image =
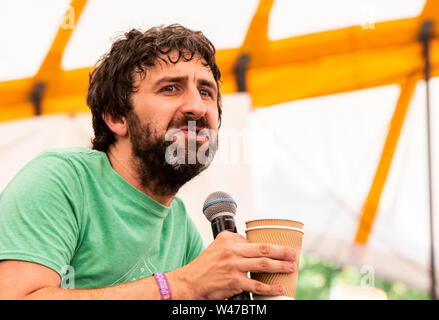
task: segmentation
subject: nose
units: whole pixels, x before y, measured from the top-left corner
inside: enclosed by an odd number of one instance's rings
[[[198,88],[192,88],[186,91],[181,111],[188,118],[193,120],[197,120],[205,116],[207,109],[205,104],[200,95]]]

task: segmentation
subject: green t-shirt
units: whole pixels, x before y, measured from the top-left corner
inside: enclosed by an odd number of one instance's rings
[[[40,154],[23,168],[9,184],[0,195],[0,260],[22,260],[37,263],[53,269],[62,277],[69,276],[67,287],[72,287],[72,275],[75,288],[105,287],[132,281],[149,276],[156,272],[166,272],[186,265],[200,254],[204,249],[201,237],[193,222],[188,215],[182,201],[176,196],[170,207],[163,206],[134,187],[113,170],[105,153],[82,148],[48,150]]]

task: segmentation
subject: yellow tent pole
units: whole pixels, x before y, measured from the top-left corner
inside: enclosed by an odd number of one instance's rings
[[[43,101],[43,97],[49,97],[59,95],[59,87],[62,81],[62,73],[61,62],[64,51],[79,18],[88,0],[72,0],[68,9],[64,16],[63,21],[59,27],[55,38],[51,46],[36,75],[34,76],[29,84],[27,96],[31,104],[31,109],[34,115],[40,115],[47,106],[47,101]]]
[[[67,44],[79,18],[88,0],[72,0],[68,9],[64,17],[64,22],[59,27],[58,31],[49,51],[48,52],[36,75],[35,74],[34,80],[51,82],[58,77],[61,72],[61,62],[64,51]],[[67,21],[73,19],[73,21]]]
[[[439,15],[439,2],[436,0],[427,0],[425,4],[422,12],[420,16],[421,20],[437,20]],[[434,26],[434,32],[435,32],[439,31],[439,27],[436,22]]]
[[[390,126],[388,134],[381,156],[380,160],[373,182],[367,198],[363,206],[355,238],[355,243],[363,245],[367,243],[374,221],[376,217],[381,196],[389,171],[400,134],[411,98],[413,94],[419,76],[414,75],[408,78],[406,82],[402,85],[398,101]],[[425,4],[422,12],[418,18],[421,22],[427,19],[436,19],[439,15],[439,5],[438,1],[428,0]],[[438,28],[436,23],[435,28]]]
[[[355,238],[355,243],[363,245],[367,243],[377,212],[382,193],[388,174],[404,122],[411,99],[418,79],[416,76],[412,76],[401,86],[399,98],[391,121],[390,126],[378,166],[372,185],[367,198],[363,206]]]
[[[263,66],[267,64],[268,51],[269,47],[268,30],[270,13],[274,2],[274,0],[260,0],[259,4],[250,24],[244,41],[240,49],[240,53],[246,53],[250,55],[250,66]]]

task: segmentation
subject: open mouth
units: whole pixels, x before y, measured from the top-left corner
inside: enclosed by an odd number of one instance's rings
[[[185,126],[180,128],[179,128],[185,135],[188,139],[195,139],[196,141],[203,142],[207,141],[209,139],[208,130],[208,129],[200,127],[189,127]]]

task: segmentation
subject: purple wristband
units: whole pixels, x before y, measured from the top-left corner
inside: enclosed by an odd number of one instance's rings
[[[172,297],[170,288],[166,275],[163,273],[153,273],[159,288],[161,297],[161,300],[172,300]]]

